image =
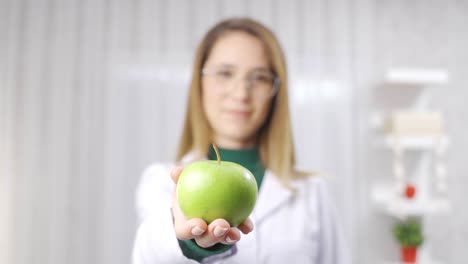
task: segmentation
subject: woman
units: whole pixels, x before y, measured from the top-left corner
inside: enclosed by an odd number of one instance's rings
[[[136,238],[133,255],[133,264],[166,263],[288,263],[315,263],[326,264],[350,262],[341,233],[336,223],[336,218],[326,185],[322,178],[301,173],[294,169],[295,158],[289,114],[286,67],[282,49],[272,32],[258,22],[248,19],[229,19],[216,24],[204,37],[196,53],[185,122],[177,158],[177,165],[154,164],[144,172],[138,192],[138,204],[141,222]],[[238,227],[231,227],[225,219],[217,219],[208,225],[201,219],[186,219],[178,206],[177,198],[174,192],[178,177],[186,164],[199,159],[215,159],[214,152],[209,148],[212,142],[219,146],[222,159],[239,163],[253,172],[259,186],[259,194],[256,206],[250,218]]]

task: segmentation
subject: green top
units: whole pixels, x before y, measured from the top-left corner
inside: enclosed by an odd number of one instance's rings
[[[252,172],[257,182],[258,188],[260,188],[265,173],[265,169],[260,159],[258,148],[234,150],[219,148],[220,157],[222,161],[228,161],[237,163],[243,166]],[[232,245],[226,245],[219,243],[209,248],[202,248],[198,246],[194,240],[184,240],[186,241],[179,240],[179,245],[184,255],[188,258],[201,262],[204,258],[222,253],[232,248]],[[208,159],[213,160],[217,160],[216,153],[212,147],[208,154]]]
[[[258,148],[235,150],[218,148],[221,160],[224,161],[228,161],[237,163],[243,166],[253,173],[257,183],[259,189],[264,175],[265,169],[260,159],[259,154]],[[208,155],[208,160],[217,160],[216,154],[213,148],[210,148]]]

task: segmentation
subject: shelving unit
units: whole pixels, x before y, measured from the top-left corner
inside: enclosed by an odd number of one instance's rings
[[[391,216],[399,218],[404,218],[414,216],[421,216],[435,214],[448,214],[451,210],[451,204],[447,198],[434,197],[430,197],[423,199],[419,199],[409,200],[404,198],[400,195],[389,185],[383,185],[381,186],[374,186],[372,191],[371,198],[378,210]]]
[[[384,82],[388,84],[405,85],[405,84],[410,85],[414,84],[419,86],[423,85],[446,84],[449,79],[449,75],[447,70],[443,69],[436,69],[414,68],[400,67],[398,68],[392,68],[388,70],[385,74]]]
[[[370,198],[377,211],[394,218],[403,220],[409,217],[415,217],[421,220],[424,228],[425,218],[430,215],[441,215],[448,214],[452,208],[446,194],[440,184],[437,193],[434,187],[434,179],[444,184],[446,174],[445,167],[442,161],[437,161],[443,154],[449,143],[449,136],[444,134],[442,118],[440,112],[431,112],[428,106],[430,101],[425,88],[429,86],[439,86],[447,83],[449,79],[449,72],[444,69],[432,69],[399,67],[389,69],[383,76],[383,87],[385,91],[381,97],[385,107],[375,109],[370,119],[370,125],[377,133],[375,146],[387,149],[393,153],[393,161],[389,161],[393,166],[393,171],[386,173],[393,176],[386,181],[374,184],[370,192]],[[430,252],[430,239],[425,239],[424,243],[418,250],[418,260],[416,264],[443,264],[443,262],[432,259]],[[416,195],[410,200],[403,195],[401,184],[408,181],[416,185]],[[405,170],[404,153],[413,152],[411,161],[416,169],[409,176]],[[386,264],[406,264],[402,262],[381,260]],[[385,123],[386,115],[392,114],[391,123]],[[396,102],[397,106],[387,103],[393,98]],[[435,178],[433,174],[436,167],[440,170]],[[408,101],[405,92],[412,96]]]

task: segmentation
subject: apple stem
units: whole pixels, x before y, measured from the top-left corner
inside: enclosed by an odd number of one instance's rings
[[[213,143],[212,145],[216,153],[218,164],[222,163],[221,162],[219,151],[216,145]]]

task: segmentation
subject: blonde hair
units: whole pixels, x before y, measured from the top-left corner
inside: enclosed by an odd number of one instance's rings
[[[195,155],[206,156],[209,150],[213,133],[203,110],[201,94],[201,71],[216,41],[223,35],[233,31],[240,31],[245,32],[259,39],[264,45],[266,53],[270,61],[271,70],[280,79],[280,86],[278,92],[274,97],[269,115],[260,130],[259,145],[260,158],[266,168],[270,170],[278,177],[280,181],[288,186],[291,179],[302,177],[306,173],[299,172],[294,169],[295,163],[294,145],[289,112],[286,61],[282,49],[274,34],[265,26],[251,19],[245,18],[232,18],[220,22],[207,32],[199,45],[195,55],[185,120],[177,156],[179,162],[188,152],[195,152]]]

